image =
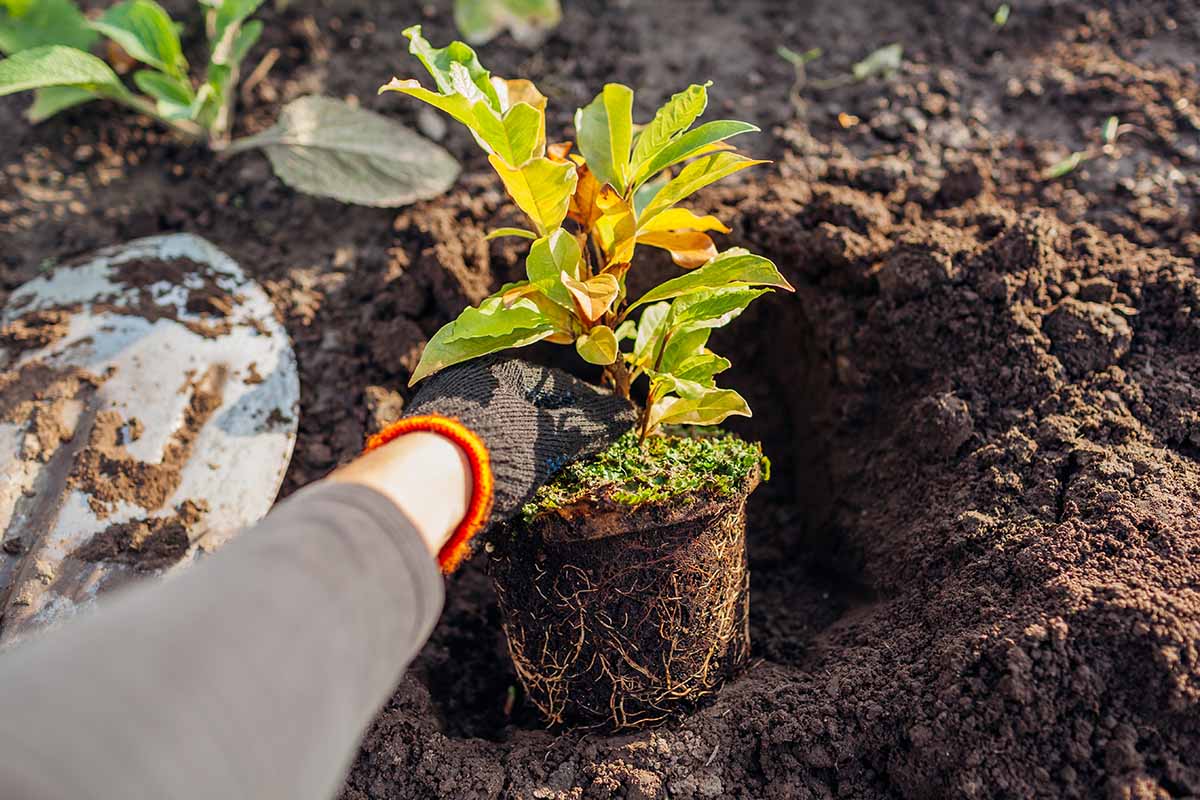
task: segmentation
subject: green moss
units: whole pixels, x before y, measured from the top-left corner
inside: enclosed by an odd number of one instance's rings
[[[730,433],[709,428],[678,428],[669,430],[667,436],[653,436],[640,446],[634,432],[627,433],[609,448],[593,458],[569,465],[539,490],[522,512],[527,520],[546,510],[573,504],[588,497],[608,496],[612,500],[632,506],[671,499],[703,489],[722,495],[732,495],[757,464],[761,464],[765,474],[767,468],[760,444],[745,441]]]

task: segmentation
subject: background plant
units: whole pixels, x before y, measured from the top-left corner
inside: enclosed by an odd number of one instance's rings
[[[517,42],[529,46],[538,45],[548,32],[559,24],[562,14],[559,0],[454,0],[454,15],[456,26],[467,41],[476,44],[487,42],[506,28]]]
[[[405,31],[411,50],[433,77],[437,91],[423,88],[418,81],[394,78],[379,90],[408,94],[445,112],[471,130],[517,206],[529,217],[533,229],[501,228],[488,236],[519,236],[533,241],[526,259],[527,280],[509,284],[435,333],[411,378],[412,383],[450,365],[494,352],[544,340],[573,346],[584,360],[604,367],[605,380],[621,395],[629,398],[634,381],[645,375],[648,385],[640,431],[643,438],[662,424],[717,424],[731,415],[750,415],[749,407],[736,391],[716,387],[715,377],[731,363],[706,347],[712,330],[728,323],[771,287],[792,289],[770,260],[735,247],[719,253],[709,233],[730,231],[721,221],[678,205],[701,188],[761,162],[737,153],[726,140],[758,128],[742,121],[718,120],[692,127],[707,107],[707,85],[694,84],[670,98],[647,124],[636,128],[632,120],[633,90],[613,82],[575,116],[579,154],[568,143],[546,145],[545,98],[530,81],[492,77],[468,45],[457,41],[442,49],[430,46],[417,25]],[[630,301],[625,284],[638,244],[662,248],[686,271]]]
[[[235,101],[242,63],[263,32],[263,22],[251,18],[264,0],[200,0],[206,46],[203,70],[193,70],[184,54],[179,25],[155,0],[122,0],[94,19],[87,18],[71,0],[0,0],[0,51],[10,57],[0,62],[0,95],[32,90],[36,97],[27,115],[32,122],[41,122],[66,109],[96,100],[111,100],[157,120],[188,140],[228,153],[263,147],[281,179],[302,191],[368,205],[398,205],[441,194],[458,175],[458,165],[447,152],[386,118],[330,98],[302,97],[284,108],[278,124],[265,134],[231,143]],[[134,64],[131,89],[113,67],[90,50],[104,36],[110,62]]]

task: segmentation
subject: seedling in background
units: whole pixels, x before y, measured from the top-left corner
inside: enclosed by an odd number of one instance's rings
[[[851,71],[828,79],[810,82],[814,89],[827,90],[877,77],[887,77],[899,70],[902,65],[903,47],[900,43],[893,43],[877,49],[869,54],[862,60],[852,65]],[[793,88],[798,91],[806,82],[806,65],[824,55],[821,48],[812,48],[801,53],[792,50],[784,46],[779,46],[776,51],[777,55],[792,64],[796,71],[796,81]]]
[[[758,128],[745,122],[722,120],[692,126],[706,109],[708,84],[695,84],[675,95],[639,130],[632,121],[633,89],[613,82],[575,116],[579,154],[569,142],[547,144],[545,127],[546,99],[529,80],[492,77],[468,45],[457,41],[444,48],[431,47],[416,25],[405,32],[412,52],[432,74],[437,90],[424,89],[418,81],[395,78],[379,90],[408,94],[443,111],[470,129],[517,206],[529,217],[532,228],[502,228],[488,236],[518,236],[532,241],[526,260],[527,279],[508,285],[437,332],[426,346],[411,383],[459,362],[544,340],[573,347],[586,362],[603,366],[606,381],[620,396],[629,397],[635,380],[645,375],[649,383],[639,432],[643,439],[663,424],[714,425],[733,415],[751,414],[739,393],[715,386],[715,377],[731,363],[706,347],[711,331],[735,319],[754,299],[774,288],[792,289],[770,260],[736,247],[719,253],[709,233],[730,231],[719,219],[678,205],[699,189],[761,162],[737,153],[726,140]],[[626,284],[638,244],[665,249],[684,272],[630,301]]]
[[[454,0],[454,16],[457,27],[467,41],[473,44],[484,44],[507,28],[517,42],[527,46],[539,44],[547,33],[560,23],[562,15],[559,0]]]
[[[992,19],[994,27],[1001,28],[1006,25],[1010,17],[1011,9],[1009,3],[1002,3],[996,10],[993,15]]]
[[[10,57],[0,62],[0,96],[30,90],[36,95],[27,117],[37,124],[66,109],[100,99],[116,102],[163,123],[187,141],[202,144],[219,153],[263,147],[282,181],[302,191],[367,205],[399,205],[441,194],[458,175],[458,165],[448,153],[386,118],[330,98],[304,97],[284,107],[279,123],[267,133],[230,143],[240,66],[263,32],[263,22],[250,19],[264,0],[201,0],[207,48],[203,72],[194,71],[184,55],[178,25],[155,0],[125,0],[110,7],[95,19],[88,19],[71,0],[0,0],[0,50]],[[107,39],[107,56],[114,66],[89,51],[102,36]],[[132,89],[117,73],[132,69]]]
[[[1072,172],[1083,163],[1103,155],[1112,155],[1115,143],[1121,135],[1131,130],[1132,126],[1119,124],[1118,116],[1109,116],[1101,130],[1101,144],[1079,151],[1072,152],[1065,158],[1045,170],[1043,176],[1044,180],[1053,180],[1063,177]]]

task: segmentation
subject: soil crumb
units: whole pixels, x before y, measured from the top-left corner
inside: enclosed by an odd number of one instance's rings
[[[142,518],[111,525],[75,551],[74,556],[84,561],[126,564],[145,571],[157,570],[175,563],[186,554],[192,539],[193,529],[209,509],[206,503],[187,500],[177,506],[173,514],[169,516]]]
[[[131,456],[125,448],[126,443],[140,437],[142,428],[137,419],[125,420],[117,411],[105,410],[97,413],[87,446],[79,452],[68,478],[68,485],[87,493],[90,506],[100,519],[110,514],[118,501],[130,502],[148,511],[161,508],[177,488],[194,443],[201,429],[221,403],[226,375],[223,367],[214,366],[198,377],[190,380],[191,397],[185,409],[181,426],[172,434],[159,462],[143,462]]]

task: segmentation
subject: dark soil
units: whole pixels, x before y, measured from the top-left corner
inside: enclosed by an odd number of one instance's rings
[[[1007,26],[994,28],[991,4],[962,0],[566,2],[565,22],[536,54],[502,39],[482,50],[498,73],[532,77],[551,98],[551,129],[566,131],[571,111],[611,79],[639,86],[638,115],[691,80],[715,79],[711,116],[750,118],[767,132],[743,146],[777,164],[698,203],[735,227],[727,240],[772,256],[799,291],[763,300],[713,343],[735,363],[729,377],[758,415],[734,427],[763,441],[777,472],[748,508],[753,664],[702,711],[654,730],[621,736],[545,732],[518,695],[488,581],[475,564],[452,580],[443,621],[371,731],[349,776],[345,798],[1187,797],[1200,794],[1200,286],[1200,129],[1200,9],[1190,0],[1031,0],[1015,4]],[[454,129],[444,143],[464,160],[464,177],[448,196],[394,213],[311,199],[284,189],[259,154],[221,160],[88,106],[34,129],[19,119],[27,99],[1,101],[0,282],[9,291],[51,261],[157,231],[192,230],[224,248],[269,290],[295,342],[304,387],[299,438],[286,489],[306,484],[358,452],[365,433],[401,411],[406,380],[427,337],[461,308],[520,272],[520,244],[482,241],[484,230],[518,221],[467,135]],[[386,77],[418,73],[399,32],[419,19],[435,43],[450,37],[448,4],[297,0],[275,13],[252,60],[278,48],[279,62],[242,102],[240,133],[264,129],[284,101],[317,90],[415,121],[415,104],[374,96]],[[906,48],[900,73],[826,91],[813,86],[894,40]],[[1107,116],[1132,126],[1110,151],[1055,181],[1042,173],[1070,152],[1097,147]],[[825,49],[792,103],[792,67],[774,56],[775,46]]]

